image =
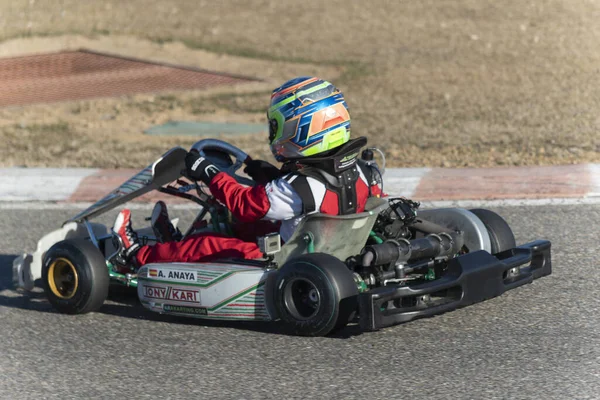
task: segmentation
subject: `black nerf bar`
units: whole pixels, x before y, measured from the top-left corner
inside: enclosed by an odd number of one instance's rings
[[[375,288],[358,295],[359,305],[360,325],[363,330],[371,331],[413,320],[417,318],[431,316],[479,302],[498,296],[506,291],[531,282],[535,279],[551,274],[551,242],[544,240],[539,240],[493,255],[483,250],[470,253],[449,260],[447,270],[444,276],[436,280],[414,285],[393,285]]]

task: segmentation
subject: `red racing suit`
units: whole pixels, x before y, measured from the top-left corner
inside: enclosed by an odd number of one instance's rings
[[[216,175],[209,186],[212,195],[229,209],[232,214],[240,223],[238,228],[250,225],[253,238],[278,230],[267,221],[279,221],[278,227],[283,243],[290,238],[301,219],[309,213],[318,212],[332,215],[347,214],[364,211],[368,197],[381,195],[379,188],[370,176],[368,168],[356,163],[347,173],[339,174],[336,186],[332,186],[332,176],[325,174],[319,174],[319,170],[312,169],[312,173],[297,172],[293,172],[266,184],[246,188],[229,175],[223,172]],[[139,266],[149,263],[164,262],[193,262],[208,261],[226,258],[259,258],[263,256],[255,242],[247,234],[234,237],[213,233],[204,233],[190,236],[179,242],[158,243],[152,246],[142,246],[136,255],[136,261]]]

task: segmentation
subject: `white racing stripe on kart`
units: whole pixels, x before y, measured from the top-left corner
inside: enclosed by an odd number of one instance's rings
[[[70,168],[66,169],[56,168],[4,168],[0,170],[0,201],[58,201],[68,199],[77,188],[82,179],[97,172],[97,169],[79,168]]]
[[[600,164],[588,164],[588,168],[590,172],[591,180],[591,186],[588,192],[587,197],[600,197]]]
[[[424,176],[432,170],[429,168],[403,168],[401,169],[386,169],[384,176],[384,184],[383,188],[385,193],[392,193],[396,196],[413,197],[419,184]]]
[[[423,209],[428,208],[461,207],[461,208],[484,207],[502,207],[525,206],[545,206],[568,205],[595,205],[600,204],[600,196],[595,197],[579,198],[559,198],[537,199],[512,199],[488,200],[425,201],[421,203]],[[84,203],[61,203],[39,202],[4,202],[0,201],[0,210],[56,210],[85,209],[92,204],[88,202]],[[126,203],[121,207],[136,210],[150,210],[154,208],[154,203]],[[194,204],[170,204],[168,209],[179,210],[197,210],[198,206]]]

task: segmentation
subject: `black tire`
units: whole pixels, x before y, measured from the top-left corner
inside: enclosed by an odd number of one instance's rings
[[[323,336],[345,327],[353,318],[358,307],[357,299],[358,289],[352,273],[342,261],[330,255],[322,253],[314,253],[300,256],[287,261],[278,272],[275,285],[274,302],[278,315],[287,331],[292,334],[304,336]]]
[[[512,230],[506,221],[499,215],[492,211],[485,209],[473,209],[469,210],[478,217],[483,223],[487,230],[490,237],[492,254],[496,254],[503,251],[516,247],[516,242]]]
[[[109,277],[105,259],[100,252],[91,242],[81,239],[59,241],[47,251],[43,261],[42,276],[44,290],[49,301],[59,312],[67,314],[81,314],[97,310],[102,306],[108,294],[109,284]]]

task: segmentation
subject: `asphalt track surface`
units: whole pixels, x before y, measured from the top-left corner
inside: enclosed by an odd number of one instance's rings
[[[0,399],[77,398],[304,398],[337,399],[365,398],[378,399],[600,399],[600,318],[599,273],[600,205],[560,206],[495,208],[511,223],[519,243],[541,238],[551,239],[553,246],[553,274],[491,300],[445,314],[372,333],[360,333],[356,327],[347,327],[339,336],[320,338],[289,337],[277,333],[277,324],[219,323],[163,316],[142,309],[134,295],[115,290],[99,312],[81,316],[60,315],[52,310],[39,291],[28,295],[13,290],[11,280],[11,262],[18,252],[33,250],[38,238],[75,212],[67,210],[0,210]]]

